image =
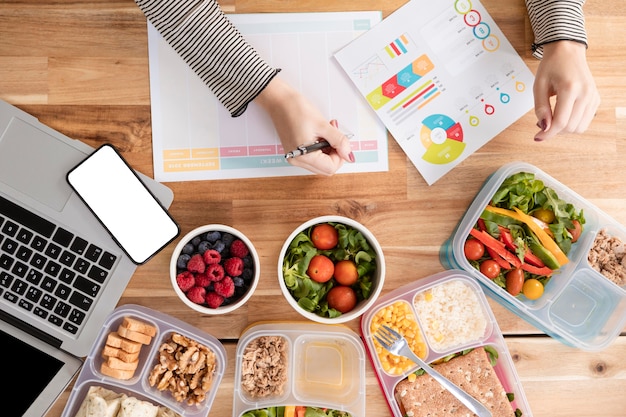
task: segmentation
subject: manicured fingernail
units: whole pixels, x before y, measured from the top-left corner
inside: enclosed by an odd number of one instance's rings
[[[547,124],[545,119],[543,119],[537,123],[537,126],[543,131],[545,131],[547,127]]]
[[[350,162],[353,163],[355,162],[355,157],[353,153],[354,152],[350,152],[349,157]]]
[[[543,139],[538,137],[535,137],[534,140],[535,141],[539,142],[542,141],[543,141]]]

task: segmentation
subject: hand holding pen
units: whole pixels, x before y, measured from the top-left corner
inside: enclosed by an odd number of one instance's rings
[[[295,149],[286,153],[284,158],[288,159],[293,158],[311,153],[315,151],[320,150],[324,151],[327,149],[331,148],[331,144],[325,140],[322,139],[314,142],[309,145],[303,145],[299,146]],[[336,120],[332,120],[331,123],[332,126],[337,128],[338,126]],[[353,134],[349,133],[343,133],[349,139],[353,137]]]
[[[300,150],[297,151],[298,157],[290,157],[285,160],[291,165],[302,168],[320,175],[331,176],[346,162],[355,162],[348,136],[340,131],[336,120],[329,121],[321,112],[298,91],[293,88],[277,76],[268,85],[255,100],[270,116],[282,145],[286,152],[318,142],[326,142],[331,146],[320,151],[309,151],[305,154],[301,154]]]

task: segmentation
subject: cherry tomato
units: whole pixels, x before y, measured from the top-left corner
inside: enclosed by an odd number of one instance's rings
[[[468,260],[479,260],[484,254],[485,250],[484,246],[481,242],[474,238],[470,238],[466,240],[464,247],[464,251],[465,255]]]
[[[323,255],[315,255],[311,260],[307,269],[307,275],[312,279],[317,282],[322,283],[326,282],[332,278],[334,271],[334,265],[331,259]]]
[[[572,236],[572,242],[575,243],[579,238],[582,233],[582,227],[581,223],[577,220],[573,220],[574,228],[575,229],[570,229],[568,230]]]
[[[356,306],[357,302],[357,298],[356,294],[352,288],[347,286],[340,285],[332,288],[327,294],[326,299],[330,308],[334,308],[342,313],[346,313],[352,310]]]
[[[499,275],[501,270],[500,266],[496,261],[491,259],[487,259],[480,264],[480,272],[488,278],[493,280]]]
[[[532,216],[548,224],[554,222],[555,218],[554,212],[552,210],[541,208],[537,209],[532,212]]]
[[[536,300],[542,296],[544,291],[544,287],[542,283],[536,279],[532,278],[525,281],[522,288],[522,292],[528,299],[532,300]]]
[[[522,290],[524,282],[524,271],[520,268],[515,268],[506,273],[506,289],[511,295],[515,296],[519,294]]]
[[[351,260],[341,260],[335,264],[334,271],[334,278],[339,284],[348,286],[352,285],[356,283],[359,277],[356,263]]]
[[[326,250],[334,248],[338,242],[338,233],[336,229],[331,225],[327,223],[322,223],[314,227],[311,233],[311,240],[316,248],[322,250]]]

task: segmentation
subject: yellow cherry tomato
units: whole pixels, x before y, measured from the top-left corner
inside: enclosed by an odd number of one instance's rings
[[[544,222],[544,223],[551,224],[555,219],[555,215],[553,211],[548,209],[538,208],[540,209],[534,210],[531,214],[532,216]]]
[[[532,279],[527,279],[524,283],[522,288],[522,292],[526,298],[532,300],[536,300],[542,296],[544,291],[544,287],[542,283],[537,279],[531,278]]]

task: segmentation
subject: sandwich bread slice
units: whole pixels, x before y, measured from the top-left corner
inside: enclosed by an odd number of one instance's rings
[[[433,366],[437,371],[485,405],[491,412],[493,417],[512,417],[516,416],[505,390],[490,362],[488,355],[483,347],[479,347],[464,355],[457,356],[450,360]],[[419,375],[412,383],[406,379],[397,384],[395,391],[395,396],[404,415],[411,417],[471,417],[475,415],[456,398],[428,374]]]

